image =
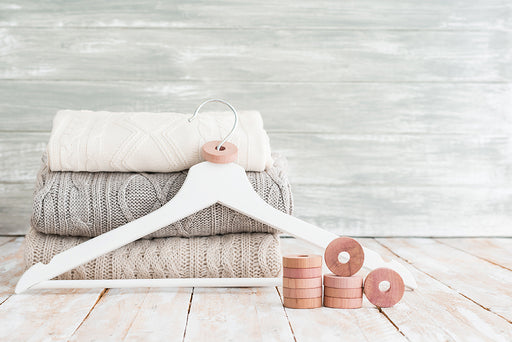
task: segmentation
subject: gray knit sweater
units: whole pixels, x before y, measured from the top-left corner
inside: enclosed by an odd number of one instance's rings
[[[145,215],[159,208],[170,200],[179,190],[187,176],[187,172],[167,173],[67,172],[51,172],[47,166],[46,157],[43,155],[43,164],[38,175],[34,194],[31,224],[34,229],[42,233],[69,236],[95,237]],[[187,237],[248,232],[276,232],[272,228],[219,204],[216,204],[155,232],[145,238],[164,237]],[[274,155],[275,165],[264,172],[247,172],[248,177],[255,190],[268,204],[290,215],[292,211],[292,197],[290,185],[285,173],[286,161],[281,157]]]
[[[231,277],[278,277],[281,267],[281,260],[279,238],[274,234],[251,233],[221,235],[206,237],[183,238],[175,237],[137,240],[61,275],[57,279],[125,279],[150,278]],[[48,263],[53,256],[87,240],[82,237],[67,237],[43,234],[31,229],[26,236],[24,254],[26,268],[38,262]]]

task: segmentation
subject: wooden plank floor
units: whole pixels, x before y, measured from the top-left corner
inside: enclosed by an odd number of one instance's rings
[[[464,341],[512,341],[512,238],[460,238],[444,239],[414,238],[359,239],[364,245],[377,251],[385,257],[396,258],[408,267],[417,279],[419,288],[406,293],[401,302],[393,308],[378,309],[365,300],[363,308],[356,310],[338,310],[326,308],[310,310],[296,310],[282,308],[281,288],[193,289],[119,289],[37,290],[18,295],[12,294],[15,284],[22,272],[23,264],[22,237],[0,237],[0,341],[163,341],[335,341],[387,340]],[[298,240],[282,238],[282,253],[303,253],[320,252],[316,248]]]

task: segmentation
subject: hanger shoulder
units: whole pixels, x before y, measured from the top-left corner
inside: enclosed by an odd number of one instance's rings
[[[105,254],[156,231],[168,225],[216,203],[217,199],[215,187],[210,186],[209,178],[211,171],[211,165],[205,165],[201,163],[191,168],[187,177],[181,189],[170,201],[160,208],[138,219],[82,243],[54,256],[48,264],[39,263],[31,267],[24,273],[17,286],[16,291],[20,292],[39,282],[51,279]]]
[[[227,183],[220,203],[281,231],[311,243],[323,249],[325,249],[331,241],[338,237],[337,235],[282,212],[276,209],[264,201],[253,189],[244,172],[244,180],[239,174],[237,183]],[[364,267],[370,271],[379,267],[385,267],[393,269],[401,275],[405,283],[409,288],[414,289],[417,287],[416,281],[410,272],[401,264],[393,260],[389,262],[385,262],[379,254],[374,251],[363,246],[365,257]]]

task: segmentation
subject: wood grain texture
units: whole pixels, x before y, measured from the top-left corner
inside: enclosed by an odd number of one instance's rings
[[[512,3],[501,0],[477,0],[470,3],[440,1],[386,1],[364,0],[356,3],[331,0],[263,1],[234,2],[222,0],[214,5],[201,0],[189,2],[93,1],[86,6],[81,3],[21,0],[0,5],[0,149],[0,201],[0,233],[25,233],[31,204],[31,189],[54,113],[63,108],[128,111],[192,111],[205,97],[228,98],[237,108],[261,110],[274,149],[288,156],[298,216],[327,229],[352,235],[485,236],[510,236],[510,190],[511,175],[512,41]]]
[[[287,157],[296,206],[295,214],[309,222],[344,235],[365,236],[462,236],[510,236],[512,220],[509,214],[512,210],[511,191],[506,185],[512,181],[512,162],[509,138],[504,137],[434,136],[401,135],[378,137],[369,135],[365,136],[274,133],[270,135],[273,148]],[[5,190],[0,193],[0,207],[5,213],[5,218],[1,225],[5,233],[24,233],[27,229],[33,184],[49,133],[15,133],[0,133],[0,150],[5,162],[0,165],[0,187]],[[313,152],[309,157],[301,153],[305,145]]]
[[[9,298],[13,293],[17,281],[23,272],[24,267],[23,260],[23,252],[21,248],[24,238],[16,238],[0,237],[0,304]]]
[[[0,340],[5,341],[31,341],[52,340],[59,341],[68,340],[94,306],[101,294],[101,290],[93,289],[78,289],[74,290],[55,291],[51,290],[36,291],[21,295],[12,296],[0,306],[0,321],[9,323],[8,328],[0,329]]]
[[[117,341],[181,341],[185,332],[187,313],[192,289],[155,289],[142,288],[138,289],[109,289],[101,299],[87,318],[72,336],[71,341],[98,341],[102,340]]]
[[[510,285],[512,281],[512,273],[508,270],[492,264],[466,253],[430,239],[378,239],[382,244],[390,249],[396,254],[435,279],[446,285],[485,308],[505,319],[512,322],[512,289]]]
[[[469,288],[463,282],[485,271],[490,277],[499,276],[494,271],[497,266],[430,239],[389,239],[376,241],[372,239],[357,239],[361,244],[378,252],[386,258],[398,258],[413,274],[419,285],[415,291],[408,291],[396,306],[378,311],[365,300],[362,310],[337,310],[326,308],[311,310],[283,310],[279,296],[274,288],[260,289],[195,289],[189,314],[190,289],[130,289],[101,291],[91,295],[92,290],[40,290],[12,296],[0,304],[1,323],[9,329],[0,329],[1,340],[109,340],[111,335],[117,340],[163,339],[183,341],[183,330],[186,324],[185,340],[195,341],[205,336],[214,340],[272,340],[285,341],[336,340],[445,340],[466,341],[470,337],[476,340],[507,341],[512,340],[512,325],[505,319],[481,306],[473,293],[467,294],[460,290]],[[0,285],[7,296],[11,296],[20,271],[22,238],[0,237]],[[297,239],[284,238],[282,242],[283,253],[318,253],[319,249]],[[444,278],[439,281],[435,279],[428,264],[418,262],[417,255],[422,259],[431,259]],[[497,282],[494,296],[502,296],[507,290]],[[485,255],[493,252],[493,244],[481,244]],[[444,285],[446,278],[462,278],[461,282]],[[424,248],[418,248],[418,241],[429,241],[426,255]],[[465,255],[463,263],[470,265],[461,267],[461,259],[448,252]],[[397,257],[398,251],[407,257],[407,261]],[[390,241],[398,243],[397,251],[392,248]]]
[[[92,309],[97,301],[101,297],[102,291],[97,289],[65,290],[34,290],[18,295],[14,295],[15,285],[25,269],[23,259],[23,238],[10,238],[0,237],[0,322],[2,322],[0,332],[0,341],[33,341],[68,340]]]
[[[0,21],[0,26],[70,27],[183,28],[248,28],[272,28],[279,27],[352,29],[356,28],[405,29],[506,29],[512,26],[509,14],[511,7],[509,2],[497,0],[489,1],[481,0],[468,3],[460,2],[430,1],[426,3],[420,0],[404,2],[397,0],[381,2],[369,0],[359,1],[355,7],[353,3],[333,0],[310,1],[302,0],[276,2],[272,0],[235,2],[223,0],[212,4],[206,1],[193,1],[184,3],[152,1],[130,1],[130,7],[121,1],[90,1],[87,5],[66,1],[39,1],[35,3],[25,0],[1,6],[2,14]]]
[[[471,300],[458,293],[457,288],[451,288],[431,277],[417,264],[410,265],[405,260],[398,258],[397,260],[406,266],[412,273],[418,284],[418,288],[413,291],[406,291],[401,301],[394,307],[381,309],[387,316],[400,330],[407,337],[412,341],[420,340],[435,341],[465,341],[472,338],[475,340],[508,341],[512,338],[512,327],[510,323],[493,313],[486,310]],[[393,251],[372,239],[358,239],[363,245],[376,251],[386,258],[397,258]],[[441,250],[431,249],[427,255],[437,254],[441,258],[445,256],[442,263],[452,269],[458,269],[457,261],[453,261]],[[419,254],[412,246],[402,248],[410,248],[410,254]]]
[[[413,186],[409,187],[389,186],[338,186],[293,184],[293,191],[295,198],[294,211],[301,219],[341,235],[356,236],[467,236],[511,236],[512,189],[505,186],[492,187],[446,186]]]
[[[1,51],[0,79],[104,80],[223,80],[284,81],[307,82],[346,81],[361,82],[418,81],[499,82],[510,81],[512,70],[511,40],[509,32],[495,31],[449,32],[441,31],[346,31],[298,30],[262,30],[258,29],[236,30],[153,30],[100,29],[24,28],[0,28],[0,40],[4,42]]]
[[[178,82],[146,81],[121,82],[111,81],[4,81],[0,82],[0,110],[1,130],[32,131],[50,131],[55,112],[62,109],[78,109],[124,111],[144,111],[155,112],[172,111],[192,113],[196,106],[206,98],[218,97],[227,99],[239,109],[257,109],[262,113],[266,130],[272,132],[307,132],[353,134],[451,134],[473,134],[473,139],[481,135],[508,135],[512,128],[509,112],[512,107],[512,88],[510,83],[356,83],[322,82],[318,83],[234,81],[182,81]],[[212,104],[212,109],[226,110],[220,105]]]
[[[512,270],[512,239],[502,238],[487,239],[481,238],[461,238],[457,239],[439,239],[435,241],[448,245],[452,247],[466,252],[479,258],[502,267]]]
[[[34,185],[33,183],[18,183],[10,184],[0,183],[0,233],[7,235],[18,235],[25,234],[29,228],[32,205],[32,196]]]
[[[278,294],[275,288],[229,288],[225,289],[197,288],[194,293],[189,313],[186,333],[183,341],[199,341],[207,337],[208,341],[294,341],[293,335],[287,320]]]
[[[271,145],[274,151],[279,152],[287,158],[291,184],[340,185],[360,185],[443,186],[488,185],[492,186],[509,184],[512,180],[512,147],[511,138],[506,136],[432,135],[367,135],[270,133]],[[39,132],[0,132],[0,154],[5,162],[0,165],[0,182],[33,182],[49,137],[49,133]]]

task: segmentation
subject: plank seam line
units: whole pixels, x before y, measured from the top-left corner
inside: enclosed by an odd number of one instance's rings
[[[402,335],[409,341],[411,341],[400,329],[392,320],[382,309],[383,308],[377,307],[379,312],[396,328],[398,332]]]
[[[189,319],[190,314],[192,305],[194,292],[195,288],[193,287],[191,291],[187,313],[187,315],[184,329],[182,341],[185,341],[186,335]]]
[[[407,262],[411,266],[420,272],[424,274],[443,285],[454,291],[458,294],[485,310],[503,319],[510,324],[512,324],[512,321],[488,308],[460,292],[454,287],[438,279],[432,275],[424,271],[419,268],[406,258],[402,257],[393,251],[387,246],[377,240],[374,240],[378,243],[383,247],[388,250],[397,257]]]
[[[322,136],[325,137],[338,136],[340,140],[344,137],[359,137],[361,142],[375,142],[377,137],[398,137],[416,139],[418,140],[422,138],[431,137],[465,138],[500,138],[507,139],[510,137],[505,133],[494,134],[484,133],[476,135],[476,133],[455,131],[440,132],[404,131],[362,131],[354,133],[353,131],[319,131],[313,130],[309,131],[293,130],[265,129],[268,135],[287,135],[291,136],[302,135]],[[21,134],[40,135],[46,138],[51,134],[51,130],[47,129],[0,129],[0,134]],[[46,142],[44,140],[39,142],[35,142],[34,144],[41,144]],[[166,113],[161,111],[156,113]],[[124,112],[122,111],[112,111],[115,112]],[[129,113],[131,111],[125,111]]]
[[[335,31],[358,32],[378,32],[382,31],[399,32],[431,32],[454,33],[506,33],[510,32],[510,28],[485,28],[487,29],[467,28],[409,28],[405,27],[401,28],[371,27],[360,28],[356,27],[314,26],[303,26],[299,27],[281,26],[227,26],[223,27],[195,26],[183,26],[179,27],[167,26],[122,26],[108,25],[102,26],[98,25],[84,26],[54,26],[46,25],[42,26],[20,25],[0,25],[0,29],[23,30],[39,29],[50,30],[70,29],[77,30],[95,30],[99,31],[104,30],[144,30],[167,31],[247,31],[273,31],[278,30],[294,32],[299,31]]]
[[[510,84],[512,79],[500,80],[485,80],[481,79],[463,80],[415,80],[369,80],[319,81],[315,79],[307,80],[284,80],[286,79],[271,81],[268,80],[264,81],[240,79],[213,79],[205,82],[209,83],[226,83],[231,84],[234,82],[239,82],[249,84],[300,84],[304,85],[319,84],[333,85],[334,84],[441,84],[445,85],[458,84],[472,84],[476,85],[483,84]],[[72,78],[53,79],[49,78],[9,78],[0,76],[0,80],[12,82],[60,83],[95,83],[99,82],[122,83],[132,84],[133,83],[175,83],[179,82],[186,83],[197,83],[204,84],[205,80],[199,79],[186,79],[182,78],[172,79],[161,79],[155,80],[143,78],[137,79],[118,79]]]
[[[284,306],[283,300],[280,292],[278,287],[275,287],[276,290],[278,295],[281,302],[282,307],[290,329],[292,334],[292,336],[295,342],[297,342],[297,339],[294,332],[293,327],[290,320],[285,307]]]
[[[85,317],[83,319],[77,327],[70,336],[70,338],[73,337],[80,328],[88,318],[96,306],[99,302],[104,296],[108,291],[107,287],[106,289],[105,287],[100,293],[95,302],[89,310]]]
[[[140,303],[137,308],[137,312],[131,321],[123,337],[122,338],[123,342],[125,340],[134,323],[137,318],[146,299],[150,290],[150,288],[147,288],[143,299]]]
[[[13,294],[9,294],[4,300],[0,302],[0,306],[6,302],[7,300],[13,296]]]
[[[15,241],[17,237],[12,236],[14,237],[8,236],[10,237],[3,242],[0,242],[0,246],[2,246],[8,243]],[[0,237],[2,237],[1,235]]]
[[[510,324],[512,324],[512,321],[501,315],[497,313],[477,302],[471,298],[451,287],[447,285],[449,287],[456,291],[459,294],[465,298],[479,306],[485,310],[498,316],[502,318]]]
[[[463,249],[444,243],[441,239],[435,238],[433,240],[448,247],[453,248],[460,251],[464,253],[472,256],[487,262],[491,264],[499,267],[509,271],[512,271],[512,269],[509,268],[505,266],[499,264],[490,260],[477,255],[475,255]]]

